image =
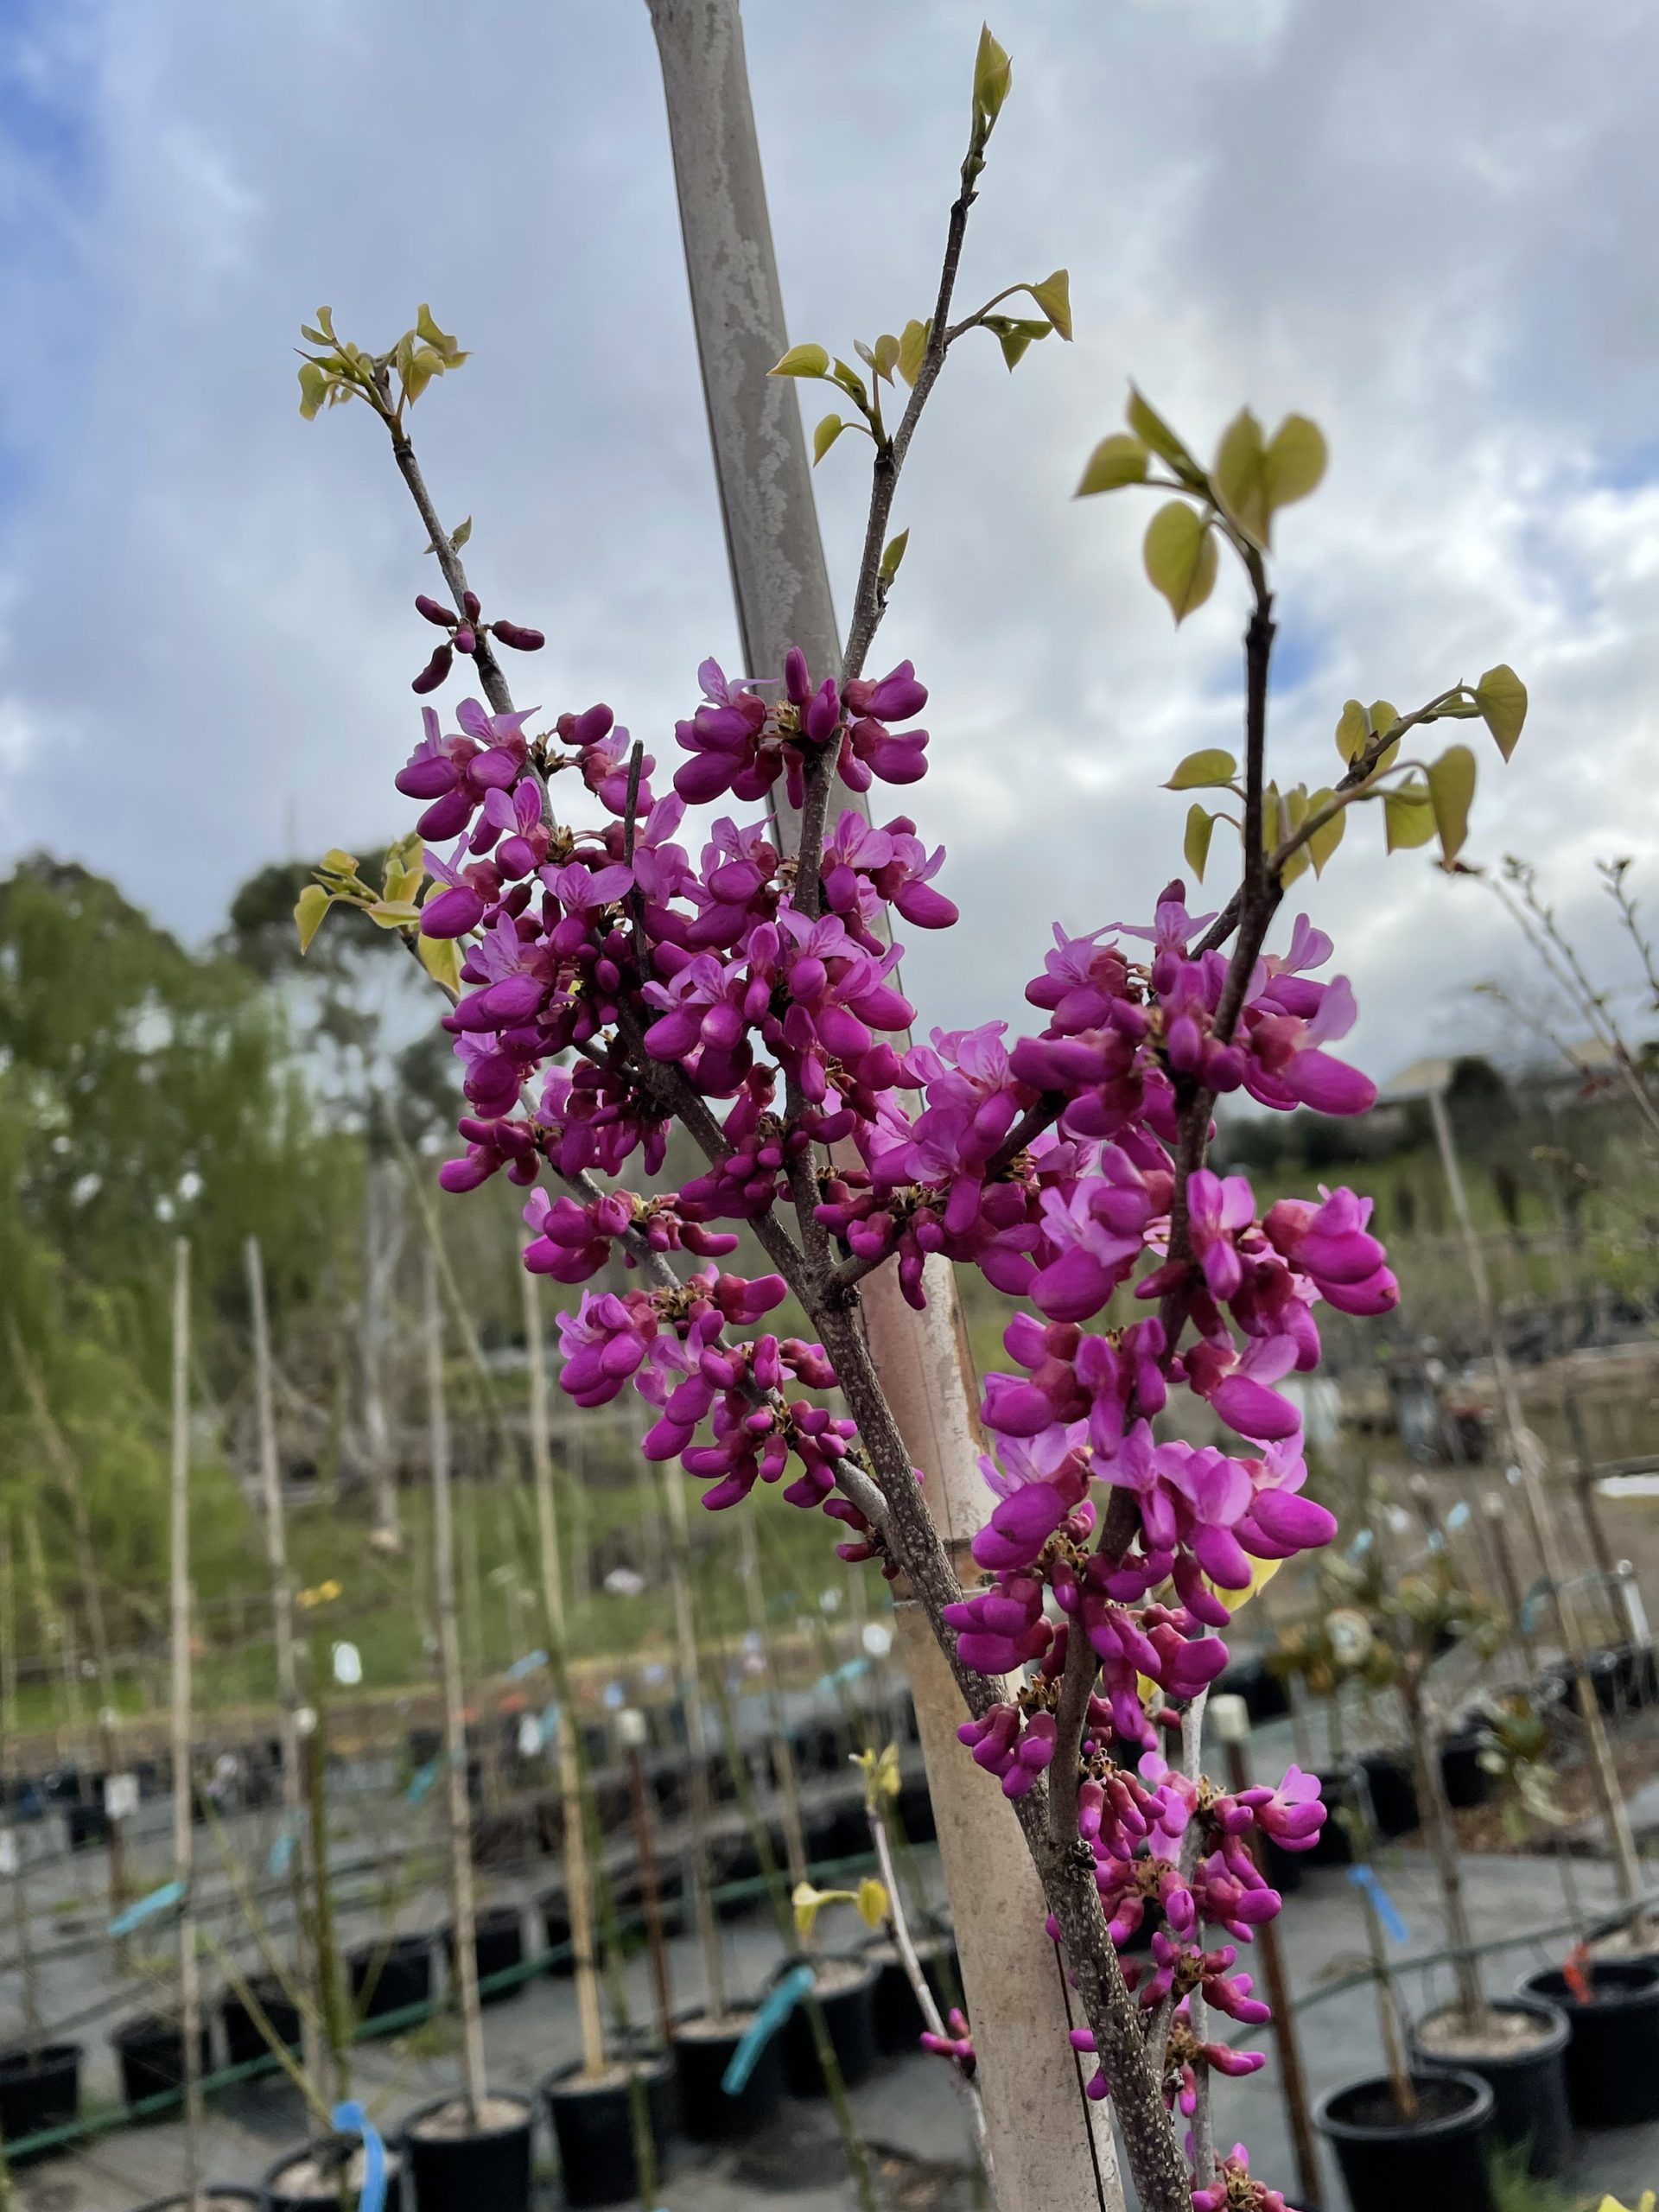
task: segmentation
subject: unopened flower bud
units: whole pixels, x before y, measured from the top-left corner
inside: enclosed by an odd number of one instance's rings
[[[525,652],[540,651],[545,645],[545,634],[538,630],[504,620],[498,620],[491,626],[494,636],[504,645],[513,650]]]
[[[467,615],[475,623],[481,613],[481,602],[477,594],[468,589],[463,595],[463,604]]]
[[[449,645],[444,644],[435,648],[427,665],[412,682],[411,688],[416,694],[426,694],[436,690],[447,678],[453,663],[453,653]]]
[[[430,596],[421,594],[414,601],[416,611],[427,620],[447,630],[454,627],[457,618],[452,610]]]
[[[475,652],[477,641],[475,632],[470,626],[463,625],[455,631],[454,640],[454,649],[461,653],[470,656]]]

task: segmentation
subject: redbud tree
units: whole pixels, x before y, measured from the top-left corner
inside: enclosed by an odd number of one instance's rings
[[[1319,1363],[1318,1304],[1377,1315],[1398,1297],[1364,1199],[1345,1189],[1262,1205],[1245,1179],[1205,1165],[1217,1099],[1241,1092],[1265,1109],[1363,1113],[1374,1086],[1333,1052],[1356,1017],[1329,938],[1302,915],[1275,932],[1291,886],[1331,864],[1355,806],[1377,804],[1390,850],[1429,843],[1455,868],[1476,777],[1469,747],[1408,759],[1407,747],[1439,721],[1483,719],[1507,759],[1525,717],[1525,690],[1505,666],[1439,689],[1415,709],[1346,702],[1330,785],[1281,787],[1268,768],[1273,532],[1280,510],[1314,492],[1326,463],[1321,432],[1294,414],[1271,434],[1242,410],[1206,465],[1139,393],[1084,467],[1081,495],[1154,493],[1144,566],[1179,624],[1234,571],[1244,604],[1243,751],[1191,753],[1167,787],[1192,791],[1183,861],[1202,882],[1218,822],[1237,835],[1231,887],[1207,914],[1172,880],[1148,918],[1055,938],[1027,988],[1028,1033],[992,1020],[916,1044],[898,974],[901,931],[955,924],[943,861],[909,815],[831,810],[832,791],[917,785],[930,765],[925,688],[908,659],[866,673],[909,537],[889,531],[904,462],[931,391],[955,347],[987,330],[1013,367],[1036,340],[1071,335],[1066,273],[1015,286],[952,321],[963,239],[1011,70],[988,32],[976,62],[970,132],[932,315],[855,348],[861,369],[812,344],[791,348],[775,373],[832,385],[841,409],[817,425],[818,458],[850,428],[873,446],[872,498],[842,667],[697,671],[698,698],[672,731],[671,775],[603,702],[553,715],[515,705],[501,656],[538,650],[542,633],[486,611],[429,493],[410,439],[409,412],[428,383],[467,358],[429,315],[378,355],[340,340],[327,309],[306,332],[302,411],[355,399],[381,419],[448,594],[415,602],[441,635],[412,689],[435,696],[460,664],[475,687],[447,719],[434,704],[396,786],[423,810],[374,891],[348,854],[330,853],[297,912],[303,941],[337,903],[403,934],[443,991],[469,1109],[441,1183],[460,1195],[500,1173],[527,1191],[525,1267],[575,1287],[620,1259],[635,1287],[583,1295],[559,1320],[563,1389],[586,1408],[635,1390],[651,1410],[646,1456],[678,1462],[712,1511],[742,1510],[758,1484],[835,1522],[842,1559],[902,1578],[925,1608],[963,1696],[963,1748],[1014,1804],[1049,1909],[1032,1942],[1057,1942],[1087,2024],[1071,2039],[1096,2059],[1090,2094],[1109,2096],[1147,2212],[1283,2205],[1211,2139],[1209,2078],[1262,2063],[1219,2038],[1211,2020],[1265,2021],[1239,1950],[1281,1907],[1250,1847],[1253,1834],[1308,1848],[1325,1818],[1314,1777],[1231,1792],[1201,1773],[1198,1722],[1233,1609],[1281,1561],[1330,1541],[1335,1520],[1309,1496],[1297,1407],[1276,1385]],[[983,1475],[994,1500],[966,1588],[951,1568],[864,1339],[860,1286],[887,1268],[920,1307],[933,1255],[981,1273],[1020,1307],[1005,1330],[1011,1369],[985,1381]],[[1173,1390],[1205,1400],[1227,1447],[1160,1440],[1157,1420]],[[677,1124],[704,1162],[678,1189],[623,1185],[659,1179]],[[556,795],[572,777],[596,800],[599,827],[566,822]],[[1163,1920],[1144,1959],[1119,1954],[1154,1898]],[[780,784],[801,825],[788,850],[765,804]],[[779,1337],[765,1322],[791,1293],[812,1335]],[[728,1272],[743,1228],[766,1254],[766,1274]],[[684,829],[690,807],[720,809],[699,847]]]

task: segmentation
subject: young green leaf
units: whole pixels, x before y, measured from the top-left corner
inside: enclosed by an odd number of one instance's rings
[[[1434,810],[1427,785],[1418,781],[1383,793],[1387,852],[1419,848],[1434,837],[1436,827]]]
[[[1322,874],[1324,866],[1339,846],[1345,830],[1348,810],[1343,808],[1320,827],[1311,832],[1307,841],[1307,849],[1316,877]],[[1317,815],[1335,794],[1326,787],[1314,793],[1309,802],[1309,812]]]
[[[1269,844],[1287,842],[1306,821],[1310,807],[1305,785],[1300,785],[1282,796],[1279,808],[1280,825],[1278,841],[1269,840]],[[1301,845],[1287,856],[1281,873],[1281,887],[1287,887],[1309,867],[1311,857],[1306,845]]]
[[[975,65],[973,96],[975,108],[988,125],[995,122],[1011,87],[1011,58],[990,32],[988,25],[982,25]]]
[[[1283,418],[1268,445],[1264,457],[1266,498],[1269,518],[1281,507],[1311,495],[1322,480],[1327,462],[1327,446],[1322,432],[1308,417],[1294,414]]]
[[[1469,811],[1476,784],[1476,760],[1470,747],[1458,743],[1448,748],[1427,771],[1427,788],[1444,858],[1449,863],[1456,858],[1466,839]]]
[[[321,884],[312,883],[302,888],[294,911],[301,955],[306,954],[333,901],[329,893]]]
[[[417,310],[416,335],[438,353],[444,368],[458,366],[468,358],[467,353],[460,349],[454,337],[442,332],[436,324],[427,304],[422,303]]]
[[[331,380],[321,363],[308,360],[302,363],[297,374],[302,391],[300,410],[304,420],[314,420],[327,397]]]
[[[891,334],[886,334],[877,339],[872,358],[875,373],[888,383],[893,383],[894,369],[899,360],[900,340]]]
[[[878,573],[878,580],[882,585],[890,587],[894,580],[907,548],[909,531],[907,528],[889,540],[884,550]]]
[[[914,319],[908,321],[898,342],[897,366],[906,383],[913,387],[920,372],[931,334],[931,317],[926,322]]]
[[[848,426],[839,416],[830,414],[821,419],[815,429],[813,438],[813,461],[815,466],[832,447],[842,432]]]
[[[459,552],[469,541],[473,529],[473,519],[469,514],[451,535],[450,543],[453,550]]]
[[[857,1910],[867,1926],[873,1930],[880,1929],[887,1919],[890,1910],[889,1894],[883,1884],[872,1875],[861,1880],[856,1896]]]
[[[1027,287],[1031,295],[1064,341],[1070,342],[1074,335],[1069,293],[1069,272],[1063,268],[1056,270],[1040,283]]]
[[[1506,761],[1510,758],[1523,728],[1528,708],[1528,693],[1525,686],[1508,664],[1499,664],[1484,673],[1472,694],[1478,709]]]
[[[1266,547],[1270,536],[1271,512],[1266,492],[1265,449],[1262,426],[1249,408],[1242,409],[1222,435],[1211,471],[1211,482],[1226,514],[1242,533],[1258,546]]]
[[[451,938],[437,939],[421,935],[415,941],[419,958],[429,973],[453,997],[458,996],[461,986],[461,947],[458,940]],[[434,892],[441,887],[434,885]]]
[[[830,358],[826,348],[817,343],[807,343],[791,347],[768,373],[772,375],[807,378],[825,378],[830,372]]]
[[[1230,788],[1237,773],[1237,762],[1232,754],[1220,748],[1206,748],[1194,751],[1181,760],[1163,788],[1173,791],[1202,788]]]
[[[1370,720],[1361,702],[1351,698],[1344,702],[1335,731],[1337,749],[1344,760],[1351,765],[1356,761],[1363,750],[1370,734]]]
[[[1205,479],[1192,454],[1132,385],[1125,417],[1132,432],[1169,464],[1178,474],[1198,488],[1205,486]]]
[[[1127,433],[1116,433],[1103,438],[1091,453],[1074,495],[1079,498],[1111,491],[1145,480],[1150,458],[1147,446],[1139,439]]]
[[[1047,337],[1052,326],[1046,321],[998,315],[987,315],[982,320],[983,327],[997,337],[1007,366],[1012,371],[1032,342]]]
[[[861,405],[868,403],[868,391],[864,379],[846,362],[837,358],[833,364],[832,379]]]
[[[1167,601],[1178,625],[1208,598],[1216,581],[1218,556],[1209,521],[1184,499],[1167,501],[1153,518],[1144,539],[1143,557],[1148,579]]]
[[[1203,880],[1216,817],[1195,802],[1189,809],[1184,834],[1183,852],[1185,863],[1199,883]]]

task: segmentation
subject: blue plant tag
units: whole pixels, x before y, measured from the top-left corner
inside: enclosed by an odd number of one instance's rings
[[[419,1805],[431,1789],[442,1769],[442,1760],[441,1756],[428,1762],[412,1777],[406,1792],[406,1801],[411,1805]]]
[[[514,1662],[508,1670],[508,1678],[516,1681],[523,1679],[547,1664],[547,1653],[537,1649]]]
[[[764,2047],[814,1985],[813,1969],[804,1964],[796,1967],[778,1983],[759,2009],[737,2046],[721,2081],[723,2093],[735,2097],[742,2093]]]
[[[182,1902],[187,1892],[187,1884],[175,1878],[151,1891],[126,1908],[109,1923],[107,1932],[111,1938],[118,1938]]]
[[[330,2115],[332,2125],[341,2133],[360,2135],[365,2146],[364,2181],[358,2202],[358,2212],[385,2212],[387,2183],[385,2145],[361,2104],[353,2100],[336,2104]]]
[[[1406,1942],[1409,1938],[1409,1930],[1371,1866],[1366,1862],[1351,1866],[1347,1875],[1351,1885],[1369,1894],[1386,1933],[1395,1942]]]

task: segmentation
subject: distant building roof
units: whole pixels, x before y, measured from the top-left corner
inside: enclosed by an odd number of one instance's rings
[[[1381,1087],[1378,1096],[1380,1103],[1399,1103],[1446,1091],[1451,1083],[1455,1063],[1447,1058],[1427,1058],[1414,1061]]]

